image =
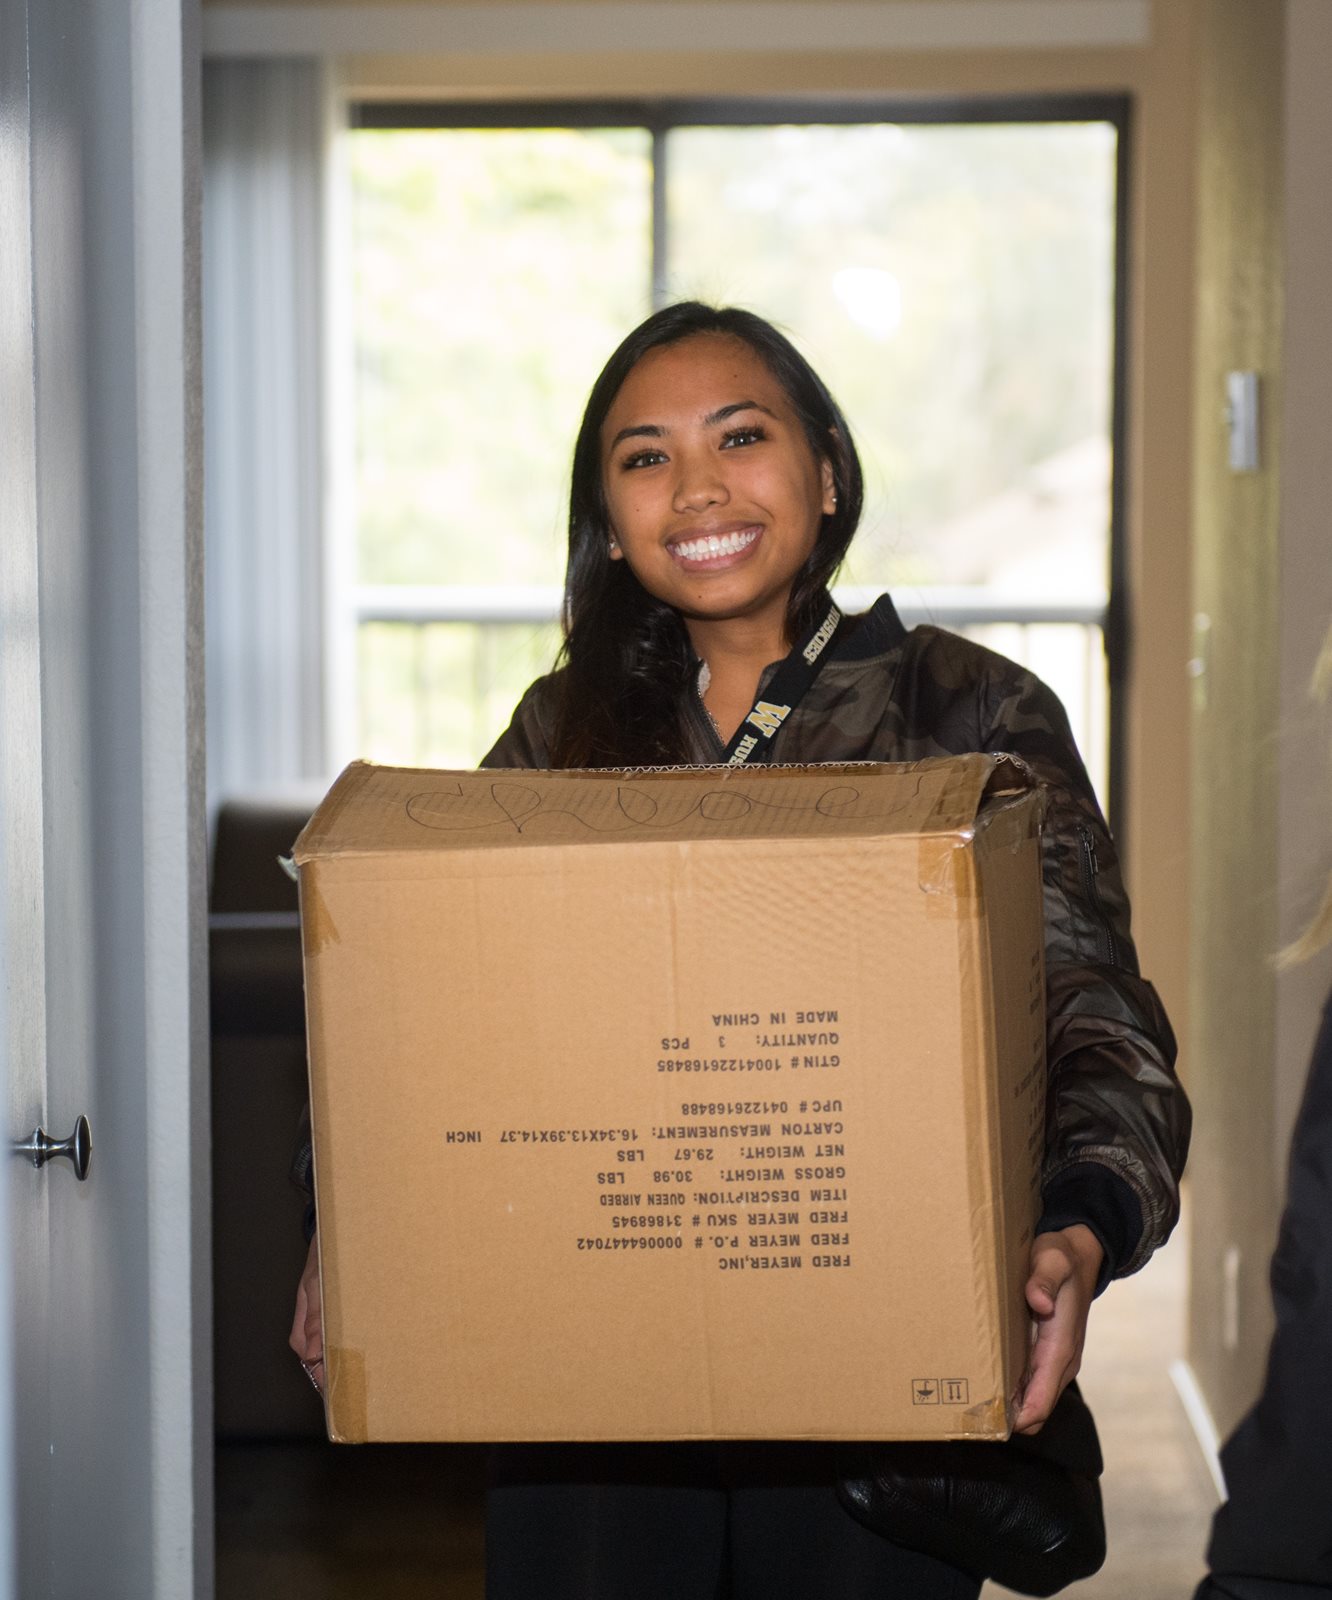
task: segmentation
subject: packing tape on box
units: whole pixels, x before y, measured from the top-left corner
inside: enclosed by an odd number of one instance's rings
[[[300,884],[300,914],[304,947],[306,955],[318,955],[331,943],[340,943],[340,935],[336,925],[318,888],[309,865],[301,869]]]
[[[971,849],[974,838],[974,828],[943,835],[928,835],[920,840],[917,852],[918,885],[926,897],[927,916],[956,919],[978,916],[980,909],[980,886]]]
[[[980,1404],[968,1408],[957,1418],[962,1427],[949,1435],[949,1439],[962,1440],[978,1437],[992,1439],[1009,1426],[1008,1407],[1002,1397],[995,1397]]]
[[[327,1413],[330,1436],[339,1443],[365,1443],[368,1438],[368,1405],[365,1356],[361,1350],[344,1347],[330,1347],[326,1353]]]
[[[929,829],[936,833],[952,833],[967,826],[975,818],[982,803],[989,765],[985,758],[978,760],[964,758],[949,765],[940,764],[931,768],[932,777],[940,784],[928,820]]]

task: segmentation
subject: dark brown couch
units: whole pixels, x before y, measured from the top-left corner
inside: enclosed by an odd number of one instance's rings
[[[279,865],[320,796],[313,794],[282,801],[229,801],[220,808],[216,823],[212,873],[210,951],[215,1424],[219,1439],[322,1437],[322,1408],[287,1344],[296,1287],[306,1252],[301,1226],[303,1200],[287,1177],[297,1124],[307,1094],[304,1007],[296,886]]]

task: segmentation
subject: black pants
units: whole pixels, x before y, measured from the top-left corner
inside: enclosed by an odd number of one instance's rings
[[[1328,1000],[1293,1138],[1286,1205],[1271,1272],[1276,1324],[1263,1390],[1256,1404],[1221,1450],[1221,1463],[1230,1498],[1216,1514],[1207,1558],[1212,1575],[1196,1593],[1202,1600],[1332,1600],[1332,1387],[1328,1380],[1329,1353],[1332,1349],[1332,1002]]]
[[[977,1600],[979,1582],[929,1557],[902,1550],[864,1529],[842,1509],[835,1496],[833,1448],[803,1444],[695,1443],[662,1445],[512,1445],[495,1449],[487,1514],[486,1600],[896,1600]]]

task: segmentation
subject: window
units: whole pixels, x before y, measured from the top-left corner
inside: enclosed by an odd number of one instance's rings
[[[499,732],[523,687],[554,660],[568,460],[581,407],[602,360],[653,303],[688,296],[749,306],[785,326],[810,357],[846,410],[867,470],[866,512],[842,579],[852,609],[890,588],[908,620],[939,620],[1028,663],[1062,694],[1097,784],[1105,794],[1109,716],[1107,634],[1114,607],[1116,295],[1123,104],[1085,101],[925,110],[687,105],[494,108],[363,107],[350,139],[356,364],[356,544],[349,632],[336,644],[356,657],[357,751],[381,760],[472,765]]]

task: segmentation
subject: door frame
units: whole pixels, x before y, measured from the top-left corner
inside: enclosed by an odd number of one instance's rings
[[[38,1597],[78,1593],[206,1600],[213,1592],[210,1233],[203,709],[203,612],[200,309],[200,0],[0,0],[3,37],[24,44],[4,83],[1,205],[21,239],[5,277],[27,291],[17,319],[31,334],[30,361],[13,364],[5,442],[35,490],[40,577],[23,592],[41,608],[42,839],[11,842],[13,877],[36,859],[59,864],[60,907],[33,936],[47,966],[46,1033],[67,1047],[50,1051],[49,1095],[37,1088],[43,1124],[59,1136],[80,1109],[92,1117],[95,1148],[90,1182],[76,1185],[62,1162],[25,1178],[12,1158],[0,1205],[11,1217],[25,1181],[51,1205],[48,1259],[50,1380],[14,1368],[15,1253],[6,1226],[0,1240],[0,1600]],[[25,1524],[14,1477],[39,1440],[16,1422],[33,1405],[49,1424],[51,1480]],[[21,1065],[0,1027],[0,1087],[9,1091]],[[62,949],[61,927],[79,930],[75,956]],[[0,978],[13,974],[16,958],[0,944]],[[49,1507],[49,1538],[36,1522]]]

